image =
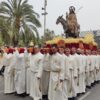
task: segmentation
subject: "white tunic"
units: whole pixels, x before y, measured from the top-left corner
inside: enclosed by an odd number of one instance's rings
[[[98,81],[100,78],[99,74],[100,76],[100,62],[99,55],[95,55],[95,62],[96,60],[95,64],[96,62],[95,67],[95,81]]]
[[[77,69],[76,56],[74,55],[70,55],[70,56],[66,58],[67,63],[66,61],[66,67],[68,67],[68,71],[66,72],[68,72],[67,76],[68,74],[68,96],[69,98],[74,97],[77,95],[77,83],[76,85],[77,80],[75,79],[78,79],[74,77],[77,77]]]
[[[53,54],[51,57],[50,62],[51,64],[50,65],[51,69],[50,76],[49,91],[48,95],[49,94],[48,96],[49,100],[64,100],[63,89],[63,83],[59,81],[61,80],[64,80],[64,67],[62,61],[63,63],[62,59],[63,60],[62,56],[60,54],[56,53],[57,54]]]
[[[25,61],[25,57],[24,53],[19,54],[19,52],[16,56],[16,60],[15,73],[15,84],[16,92],[19,94],[21,94],[25,92],[26,91],[25,86],[25,66],[26,68],[25,64],[26,65]]]
[[[70,76],[71,76],[70,69],[72,70],[72,62],[70,54],[69,56],[65,56],[65,77],[64,84],[64,88],[65,94],[64,92],[65,100],[69,99],[67,98],[72,96],[71,90],[72,92],[72,85],[69,85],[73,83],[71,83],[72,81],[70,80],[72,80]]]
[[[97,74],[97,81],[100,81],[100,55],[98,55],[98,66],[97,71],[98,69]]]
[[[4,62],[3,62],[5,67],[4,76],[4,93],[11,93],[15,92],[14,79],[14,68],[13,61],[14,57],[13,54],[5,54],[4,57]]]
[[[31,55],[30,58],[30,71],[31,71],[30,75],[31,73],[30,78],[30,96],[35,100],[37,100],[42,99],[42,95],[40,85],[40,79],[37,78],[41,78],[43,69],[42,67],[44,66],[42,66],[43,62],[42,64],[43,56],[40,52],[34,55]]]
[[[85,91],[85,69],[86,63],[85,56],[83,55],[78,55],[77,60],[78,58],[78,93],[84,93]]]
[[[95,68],[96,64],[96,59],[95,55],[91,55],[90,58],[91,62],[90,71],[90,79],[91,83],[94,83],[96,77],[95,73],[96,75],[95,70],[96,66]]]
[[[50,55],[49,54],[45,54],[43,58],[43,72],[41,82],[42,80],[42,93],[43,95],[47,95],[48,93],[49,86],[50,72]]]
[[[90,69],[91,66],[91,61],[90,57],[92,56],[88,55],[86,57],[86,66],[85,70],[86,74],[86,85],[89,86],[91,85],[90,72],[91,67]]]
[[[31,75],[30,77],[31,73],[30,75],[31,71],[30,68],[29,61],[31,54],[30,52],[27,56],[26,67],[27,65],[26,70],[26,93],[29,94],[30,94],[30,79]]]

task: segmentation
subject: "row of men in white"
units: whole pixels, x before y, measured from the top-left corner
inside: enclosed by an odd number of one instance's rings
[[[18,51],[15,51],[17,52],[6,54],[8,53],[4,53],[3,60],[4,61],[0,61],[0,63],[2,62],[4,63],[1,64],[5,66],[4,79],[4,93],[12,93],[16,91],[18,95],[26,92],[28,94],[35,100],[40,100],[42,99],[42,95],[47,95],[48,93],[48,99],[51,100],[68,100],[68,98],[72,98],[76,97],[78,93],[85,93],[86,89],[86,86],[89,86],[96,81],[100,80],[100,51],[99,53],[96,51],[86,50],[85,54],[84,55],[84,50],[73,48],[71,50],[67,48],[66,49],[60,48],[57,49],[56,47],[52,47],[52,48],[48,53],[48,49],[44,54],[40,53],[39,47],[36,47],[34,48],[35,52],[34,54],[25,52],[23,53],[18,53]]]

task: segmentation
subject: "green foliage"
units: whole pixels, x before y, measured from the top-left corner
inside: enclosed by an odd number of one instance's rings
[[[3,23],[6,22],[5,25],[2,24],[1,20],[0,23],[1,24],[3,25],[1,25],[0,26],[2,26],[1,29],[3,29],[6,31],[1,33],[3,34],[1,35],[5,36],[5,35],[7,36],[7,40],[11,39],[10,40],[12,41],[9,41],[11,44],[16,45],[18,44],[18,42],[22,41],[24,42],[22,43],[27,45],[27,43],[33,40],[36,41],[39,36],[37,28],[40,27],[41,27],[41,25],[38,18],[39,18],[39,17],[38,13],[35,12],[32,5],[28,4],[28,0],[5,0],[7,1],[2,1],[0,5],[1,5],[0,10],[0,18],[1,18],[5,19],[3,21],[2,19]],[[7,41],[3,41],[7,43],[8,43]],[[8,26],[9,24],[9,28]],[[4,28],[3,26],[4,26],[5,26]],[[4,38],[2,39],[4,40]]]
[[[40,44],[44,44],[46,41],[51,40],[55,37],[55,35],[54,31],[52,31],[48,29],[46,29],[45,34],[41,37]]]

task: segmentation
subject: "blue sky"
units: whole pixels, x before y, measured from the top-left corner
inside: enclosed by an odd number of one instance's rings
[[[50,30],[54,30],[56,34],[59,34],[63,33],[63,30],[61,25],[60,24],[58,25],[55,24],[56,20],[58,16],[63,14],[65,18],[65,14],[67,10],[68,11],[69,6],[73,6],[72,5],[76,7],[77,17],[79,23],[81,27],[81,31],[91,30],[100,29],[100,0],[47,0],[48,3],[47,8],[48,15],[47,16],[47,23],[46,27],[50,29]],[[44,0],[29,0],[29,3],[33,5],[34,6],[34,10],[40,14],[40,20],[42,24],[42,26],[39,30],[40,34],[43,35],[43,16],[41,14],[43,11],[41,9],[43,6]],[[81,7],[83,8],[79,10],[79,11],[77,10]],[[1,1],[3,0],[0,0]]]

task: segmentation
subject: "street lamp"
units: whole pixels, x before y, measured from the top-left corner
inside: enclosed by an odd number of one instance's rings
[[[46,15],[48,14],[46,10],[47,6],[47,0],[44,0],[44,7],[42,7],[43,12],[44,11],[42,14],[44,17],[44,36],[45,36],[46,24]]]

